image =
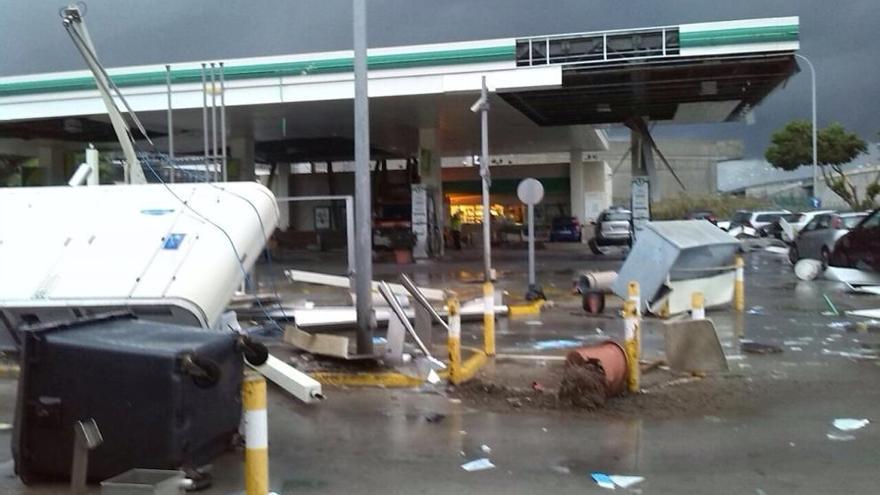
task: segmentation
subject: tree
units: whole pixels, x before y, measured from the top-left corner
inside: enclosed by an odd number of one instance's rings
[[[880,175],[867,185],[864,198],[860,199],[858,189],[847,176],[843,166],[849,163],[867,150],[867,143],[856,134],[847,132],[841,124],[835,122],[817,133],[818,153],[817,159],[825,184],[855,211],[874,207],[875,198],[880,194]],[[794,120],[773,134],[770,145],[765,153],[765,157],[774,167],[784,170],[791,171],[803,166],[812,164],[812,125],[806,120]]]

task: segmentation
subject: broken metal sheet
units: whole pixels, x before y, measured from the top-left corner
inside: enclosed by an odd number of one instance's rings
[[[291,281],[309,283],[349,289],[353,286],[350,277],[339,276],[307,271],[295,270],[286,270],[285,274]],[[445,301],[445,295],[443,290],[419,287],[419,289],[428,300],[433,301]],[[395,284],[389,283],[390,288],[395,294],[409,297],[409,294],[405,287],[399,284]],[[378,291],[379,282],[372,281],[372,291]]]
[[[823,275],[826,279],[845,283],[851,286],[880,286],[880,273],[842,267],[828,266],[825,270]]]
[[[858,293],[863,293],[876,295],[880,295],[880,286],[855,286],[849,285],[850,291]]]
[[[480,471],[495,468],[495,465],[487,458],[481,458],[466,463],[461,465],[462,469],[468,472]]]
[[[847,315],[870,318],[880,318],[880,308],[876,309],[854,310],[846,311]]]

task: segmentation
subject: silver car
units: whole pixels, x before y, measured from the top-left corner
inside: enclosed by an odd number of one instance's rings
[[[789,251],[789,258],[793,264],[803,258],[821,260],[826,267],[836,241],[843,236],[852,228],[856,226],[867,214],[862,211],[857,213],[828,213],[817,215],[801,229]]]

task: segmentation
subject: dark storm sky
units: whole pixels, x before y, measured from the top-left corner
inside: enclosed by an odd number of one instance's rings
[[[880,127],[880,34],[880,0],[587,0],[368,0],[369,46],[374,47],[659,25],[719,20],[798,15],[801,22],[801,53],[809,57],[817,67],[820,126],[836,120],[874,142]],[[88,0],[87,26],[106,66],[132,65],[347,49],[351,47],[351,0]],[[83,69],[83,63],[63,30],[57,12],[64,2],[49,0],[0,0],[0,76]],[[744,138],[748,144],[748,155],[760,155],[773,129],[793,118],[810,118],[810,87],[807,67],[757,109],[755,125],[739,123],[710,126],[665,126],[657,133],[699,137]]]

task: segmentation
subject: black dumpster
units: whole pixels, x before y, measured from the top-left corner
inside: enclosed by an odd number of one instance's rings
[[[229,447],[238,430],[241,413],[240,390],[243,363],[241,338],[233,333],[137,320],[132,315],[116,315],[35,327],[22,331],[21,367],[12,446],[16,472],[24,482],[70,479],[75,421],[94,418],[105,441],[89,455],[88,480],[97,482],[134,468],[170,469],[193,468],[206,464]]]

